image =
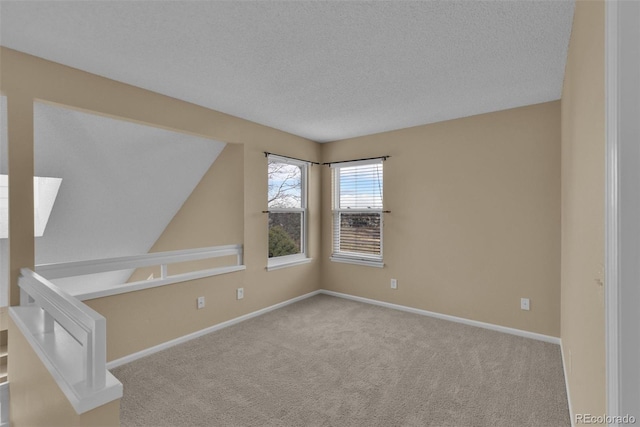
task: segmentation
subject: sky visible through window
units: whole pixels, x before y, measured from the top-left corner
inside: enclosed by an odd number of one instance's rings
[[[300,208],[302,205],[302,177],[301,168],[298,166],[270,160],[268,167],[268,208]]]
[[[339,195],[339,208],[366,209],[382,209],[383,205],[382,174],[382,164],[373,164],[373,165],[345,167],[339,169],[339,178],[340,182]]]

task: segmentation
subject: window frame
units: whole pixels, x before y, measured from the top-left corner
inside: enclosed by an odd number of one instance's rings
[[[300,208],[272,208],[267,206],[268,215],[275,213],[301,213],[301,230],[300,253],[275,257],[269,257],[267,249],[267,269],[268,271],[310,262],[312,260],[308,256],[308,189],[309,163],[272,154],[268,154],[267,173],[268,173],[269,162],[283,163],[295,166],[301,168],[301,199]],[[269,241],[269,222],[267,219],[267,248]],[[267,185],[269,180],[267,175]]]
[[[384,175],[384,158],[374,159],[338,163],[329,165],[332,169],[332,248],[331,261],[336,262],[361,265],[381,268],[384,267]],[[342,208],[340,204],[340,169],[350,167],[373,165],[379,165],[382,167],[382,206],[379,208]],[[379,231],[380,237],[380,255],[369,255],[361,253],[345,251],[340,251],[340,218],[342,213],[363,213],[370,214],[374,213],[379,215],[380,221]]]

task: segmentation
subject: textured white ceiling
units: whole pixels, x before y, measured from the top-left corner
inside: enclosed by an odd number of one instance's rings
[[[62,184],[43,237],[36,238],[36,264],[112,257],[147,253],[222,150],[226,144],[211,140],[38,103],[34,110],[35,146],[35,175],[62,178]],[[88,280],[94,285],[123,283],[130,275],[130,270],[59,281],[71,291],[77,286],[85,286]]]
[[[0,2],[0,41],[2,45],[293,133],[317,141],[329,141],[559,99],[573,13],[574,1],[444,1],[193,1],[163,2],[149,1],[81,2],[59,1]]]

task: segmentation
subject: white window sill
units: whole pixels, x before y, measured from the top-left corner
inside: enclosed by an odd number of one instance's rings
[[[312,258],[301,258],[303,259],[291,260],[287,260],[283,261],[273,260],[272,262],[270,259],[266,268],[268,272],[269,271],[300,265],[310,263],[312,260]]]
[[[331,261],[335,262],[359,265],[381,268],[385,267],[383,261],[377,261],[360,259],[343,257],[332,256],[330,259]]]

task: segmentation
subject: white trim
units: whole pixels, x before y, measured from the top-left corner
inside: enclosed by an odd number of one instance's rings
[[[337,208],[333,209],[334,214],[335,213],[361,214],[378,214],[382,215],[384,212],[383,213],[383,208]]]
[[[271,271],[295,266],[300,265],[306,264],[311,262],[313,258],[305,258],[287,261],[280,260],[280,262],[276,262],[282,257],[275,258],[269,259],[267,267],[266,266],[267,271]]]
[[[84,413],[122,397],[123,391],[123,386],[110,372],[106,371],[105,386],[98,390],[91,390],[79,382],[67,382],[68,373],[82,367],[82,361],[75,360],[76,365],[72,366],[74,362],[64,357],[64,352],[60,349],[67,349],[71,338],[64,341],[61,333],[47,333],[37,326],[33,320],[43,315],[42,311],[36,306],[12,306],[9,310],[9,315],[48,371],[75,410],[79,414]],[[59,345],[62,341],[66,345]]]
[[[267,259],[267,269],[270,267],[276,267],[282,264],[287,264],[296,262],[304,260],[308,258],[304,253],[295,253],[297,254],[284,255],[275,257],[271,257]]]
[[[564,349],[563,345],[561,340],[560,344],[562,363],[564,377],[565,383],[566,392],[570,417],[571,427],[575,427],[575,422],[570,395],[568,372],[566,367]]]
[[[219,267],[211,269],[191,272],[169,276],[165,278],[161,278],[121,284],[122,285],[110,285],[101,289],[94,288],[85,292],[70,291],[69,293],[81,301],[115,295],[169,285],[177,283],[225,274],[240,271],[246,270],[246,265],[236,265],[238,266]]]
[[[341,256],[331,256],[330,259],[333,262],[343,263],[350,264],[367,266],[380,268],[384,268],[384,263],[381,259],[380,261],[367,260],[356,258],[352,258]]]
[[[307,208],[268,208],[268,213],[302,213],[306,212]]]
[[[618,292],[619,284],[618,280],[619,264],[619,223],[618,200],[619,194],[618,147],[618,7],[617,1],[608,1],[605,5],[605,66],[606,150],[605,195],[605,275],[606,291],[605,295],[606,343],[606,379],[607,413],[613,415],[619,414],[619,356],[618,351],[619,329],[619,299]]]
[[[43,264],[35,266],[35,272],[45,277],[50,280],[58,278],[68,277],[141,267],[158,265],[166,263],[177,263],[185,261],[192,261],[225,256],[242,254],[243,245],[239,244],[237,245],[230,245],[161,252],[94,260],[78,261],[50,264]]]
[[[637,189],[640,178],[640,121],[640,51],[637,44],[640,39],[640,1],[607,1],[605,11],[606,84],[605,88],[606,138],[606,162],[605,185],[606,197],[605,238],[606,299],[605,303],[606,335],[606,374],[607,414],[613,416],[631,415],[640,419],[640,372],[637,367],[640,356],[640,336],[638,332],[640,317],[638,306],[640,299],[640,271],[637,267],[640,253],[640,194]]]
[[[457,317],[414,308],[342,293],[321,289],[276,304],[226,321],[192,333],[117,359],[106,363],[106,367],[110,370],[158,352],[241,322],[267,313],[305,299],[321,294],[342,298],[412,313],[441,319],[505,333],[560,345],[560,338],[545,335],[487,323]]]
[[[382,164],[384,160],[383,158],[373,158],[375,159],[362,160],[346,161],[334,163],[329,163],[330,168],[339,168],[348,167],[361,166],[375,164]]]
[[[340,169],[374,164],[383,166],[384,159],[380,158],[373,159],[345,162],[329,165],[333,168],[332,175],[332,244],[333,252],[330,258],[331,261],[382,268],[384,265],[384,221],[383,211],[384,201],[384,190],[381,190],[382,206],[378,208],[356,208],[350,209],[341,207],[341,178]],[[340,250],[342,238],[341,233],[341,215],[344,214],[378,214],[380,219],[379,230],[380,241],[379,244],[380,251],[379,255],[369,257],[363,253],[354,253]],[[381,171],[382,179],[381,185],[384,187],[384,170]]]
[[[120,358],[107,363],[107,369],[112,369],[174,346],[191,340],[224,328],[234,325],[241,322],[258,316],[319,294],[322,291],[318,290],[282,302],[226,321],[172,340]]]
[[[267,213],[301,213],[301,231],[300,254],[285,255],[281,257],[268,258],[268,265],[267,269],[269,270],[272,261],[281,258],[285,258],[284,264],[290,262],[292,256],[302,257],[306,258],[308,250],[308,237],[309,233],[308,220],[308,192],[309,170],[310,162],[300,161],[293,159],[284,158],[273,154],[267,154],[268,162],[273,158],[276,162],[281,163],[289,164],[300,168],[301,172],[301,195],[300,208],[287,208],[267,207]],[[280,264],[277,261],[273,263],[273,269],[277,269]],[[269,231],[268,225],[266,230]]]
[[[59,288],[48,280],[28,269],[22,268],[20,272],[18,284],[21,290],[21,295],[29,295],[21,303],[20,308],[34,308],[37,317],[33,317],[33,310],[22,310],[12,312],[16,316],[23,314],[28,316],[20,320],[33,322],[30,326],[31,333],[36,334],[36,340],[52,363],[64,365],[68,360],[59,360],[59,348],[50,346],[50,341],[45,335],[50,335],[57,339],[57,334],[67,335],[81,346],[69,357],[78,356],[82,366],[82,372],[78,383],[78,378],[73,377],[73,372],[68,372],[63,379],[80,392],[81,399],[85,389],[89,392],[98,391],[105,387],[106,335],[106,319],[98,313]],[[62,327],[62,330],[56,333],[54,322]],[[33,303],[29,303],[29,299],[33,299]]]
[[[320,293],[328,295],[356,301],[398,310],[407,312],[464,324],[514,335],[560,345],[560,338],[513,328],[458,317],[429,311],[401,305],[386,302],[327,290],[321,290]]]
[[[268,155],[267,153],[267,159],[273,159],[278,162],[280,163],[284,163],[292,165],[301,167],[304,166],[308,166],[314,164],[310,161],[307,161],[295,159],[287,157],[283,157],[278,155],[269,153]]]

